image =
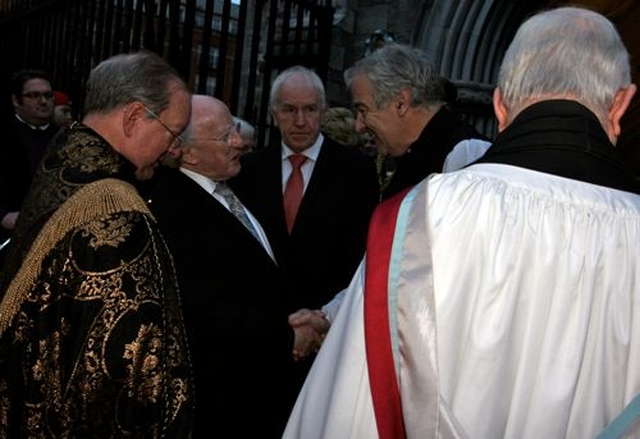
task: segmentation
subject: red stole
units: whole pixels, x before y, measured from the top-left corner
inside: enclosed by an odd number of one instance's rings
[[[405,190],[381,204],[375,210],[370,223],[366,253],[366,271],[364,308],[365,340],[369,378],[376,423],[380,439],[398,439],[406,437],[400,395],[392,350],[390,335],[388,301],[388,272],[395,229],[398,211],[402,201],[409,190]]]

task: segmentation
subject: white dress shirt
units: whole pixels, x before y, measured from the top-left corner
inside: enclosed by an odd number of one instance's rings
[[[307,157],[307,160],[302,164],[301,169],[304,184],[303,191],[303,195],[306,190],[322,146],[324,139],[323,135],[319,134],[313,145],[303,151],[301,154]],[[282,142],[282,189],[283,193],[292,171],[292,166],[290,160],[288,159],[290,155],[297,154]]]

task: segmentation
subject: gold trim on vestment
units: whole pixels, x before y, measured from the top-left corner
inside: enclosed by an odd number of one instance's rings
[[[145,203],[131,184],[117,179],[110,178],[96,181],[81,188],[57,209],[41,230],[26,256],[18,272],[11,282],[0,304],[0,337],[9,328],[12,321],[40,273],[43,259],[68,232],[91,221],[117,212],[134,211],[151,215],[149,210]]]

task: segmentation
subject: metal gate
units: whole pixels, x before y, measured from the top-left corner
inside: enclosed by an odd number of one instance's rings
[[[328,0],[242,0],[238,3],[227,0],[0,0],[0,67],[2,86],[6,86],[12,72],[21,68],[39,68],[51,73],[54,88],[69,93],[77,110],[81,110],[84,94],[84,85],[91,69],[102,60],[110,56],[144,48],[162,55],[179,71],[195,93],[206,93],[224,100],[233,113],[253,123],[258,129],[258,145],[262,145],[269,130],[268,97],[270,83],[279,70],[294,64],[302,64],[315,69],[323,80],[327,80],[334,9]],[[2,99],[9,107],[8,93],[3,93]]]

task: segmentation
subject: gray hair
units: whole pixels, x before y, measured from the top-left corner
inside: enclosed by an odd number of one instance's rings
[[[324,106],[326,102],[326,97],[324,85],[320,77],[313,71],[303,66],[296,65],[288,68],[280,73],[273,82],[271,87],[269,99],[269,104],[272,109],[279,103],[280,93],[283,84],[293,77],[298,76],[306,80],[316,91],[318,99],[318,103],[322,106]]]
[[[500,70],[498,84],[502,92],[504,104],[515,114],[522,110],[528,103],[552,97],[565,97],[574,99],[586,106],[601,119],[606,116],[618,90],[629,85],[631,80],[630,73],[629,56],[613,24],[602,15],[585,9],[573,7],[562,7],[537,14],[525,21],[518,30],[504,57]]]
[[[406,45],[392,43],[385,45],[359,61],[344,72],[344,80],[349,89],[355,77],[364,73],[373,86],[373,96],[375,103],[379,107],[389,102],[399,94],[402,90],[409,89],[411,94],[410,106],[430,108],[443,103],[444,90],[441,78],[433,64],[422,50]]]
[[[255,127],[251,124],[245,120],[237,116],[233,117],[235,123],[239,126],[239,130],[238,130],[241,135],[244,134],[248,136],[253,136],[255,133]]]
[[[83,108],[84,114],[95,113],[107,113],[136,101],[141,102],[158,115],[169,106],[171,92],[171,85],[175,84],[187,90],[187,86],[175,69],[168,64],[166,60],[154,53],[145,50],[133,53],[116,55],[101,62],[91,71],[86,86],[86,96]]]

